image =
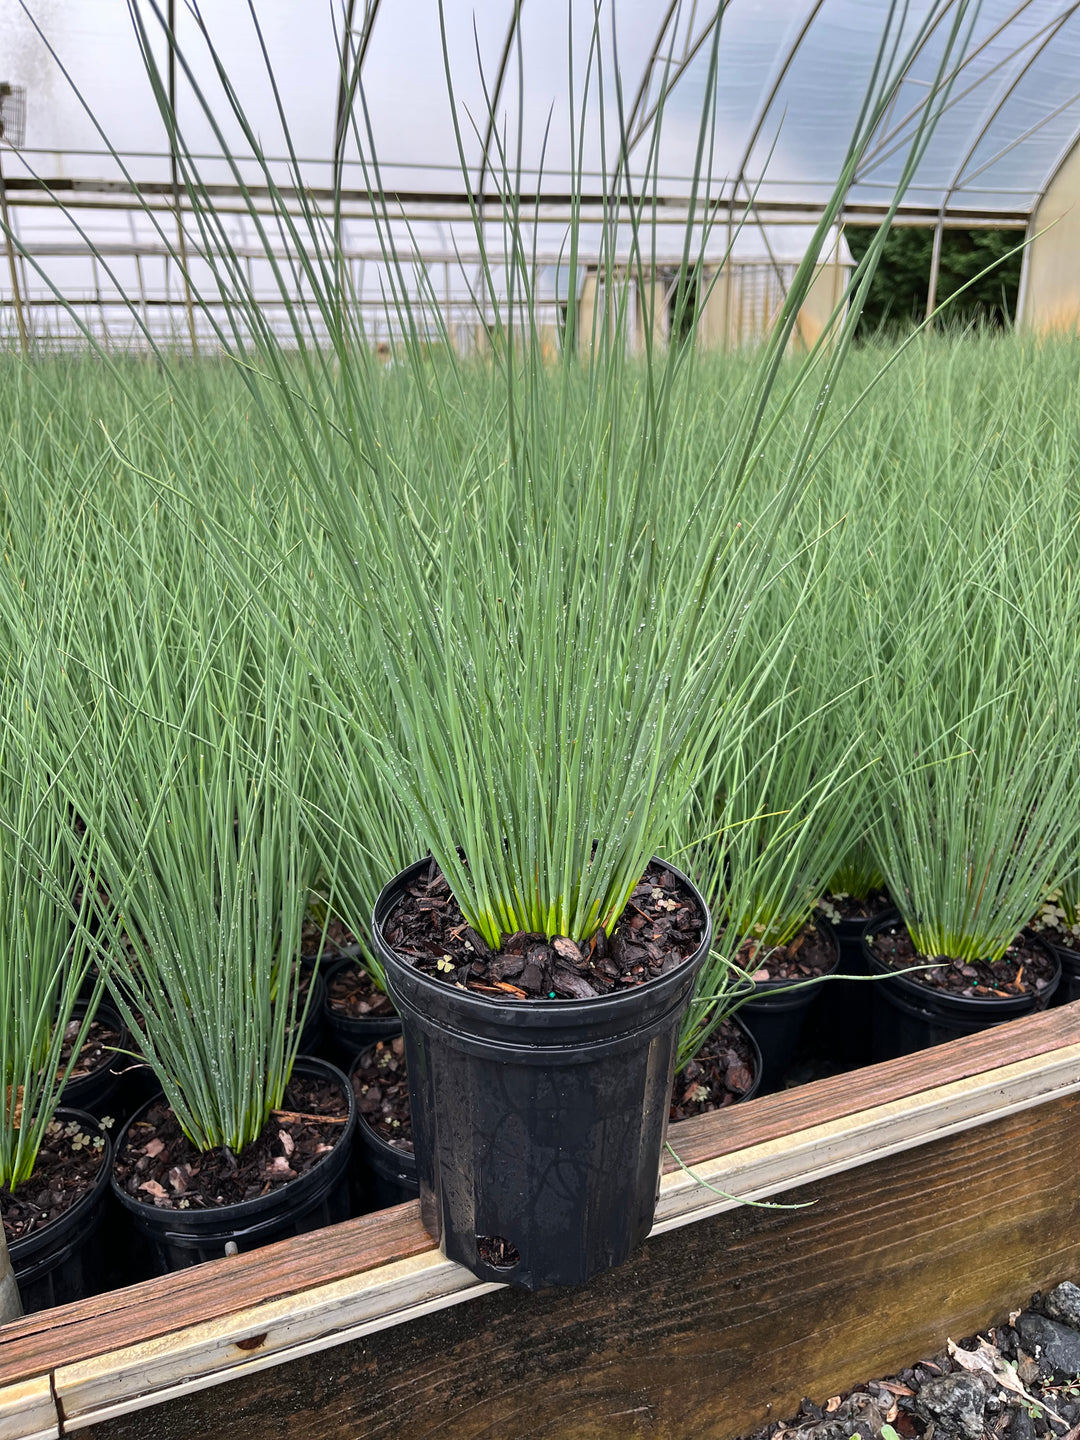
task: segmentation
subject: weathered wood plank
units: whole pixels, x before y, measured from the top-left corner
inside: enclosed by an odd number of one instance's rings
[[[153,1405],[177,1394],[235,1379],[239,1375],[415,1319],[419,1314],[474,1298],[486,1289],[434,1251],[221,1317],[54,1370],[54,1388],[70,1427]],[[735,1206],[735,1198],[770,1195],[925,1143],[941,1136],[1080,1089],[1080,1048],[1078,1044],[747,1148],[731,1155],[698,1163],[691,1177],[681,1170],[664,1177],[655,1231],[667,1230]]]
[[[0,1384],[10,1383],[126,1345],[133,1345],[187,1326],[212,1321],[265,1302],[354,1276],[377,1266],[431,1252],[431,1243],[419,1222],[418,1206],[409,1204],[245,1255],[219,1261],[0,1327]],[[694,1166],[864,1111],[1040,1056],[1052,1057],[1080,1037],[1080,1005],[1073,1005],[935,1049],[673,1126],[670,1139],[682,1158]]]
[[[1072,1095],[790,1192],[788,1199],[816,1202],[801,1210],[735,1209],[652,1239],[627,1265],[580,1290],[528,1295],[501,1289],[443,1311],[164,1404],[82,1428],[86,1440],[210,1440],[228,1431],[231,1440],[385,1440],[405,1434],[417,1440],[723,1440],[795,1407],[803,1393],[822,1398],[849,1382],[893,1369],[998,1316],[1037,1287],[1080,1275],[1080,1191],[1070,1157],[1080,1153],[1080,1098]]]
[[[1040,1055],[1080,1041],[1080,1002],[1075,1003],[901,1058],[758,1099],[730,1110],[689,1119],[678,1126],[678,1153],[689,1163],[730,1152],[802,1129]]]
[[[8,1387],[0,1388],[0,1440],[59,1440],[58,1414],[49,1377],[43,1376]]]

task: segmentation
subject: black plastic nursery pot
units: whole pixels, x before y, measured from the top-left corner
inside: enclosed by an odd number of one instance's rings
[[[381,892],[372,915],[374,944],[404,1026],[413,1136],[423,1223],[445,1254],[480,1278],[530,1289],[577,1284],[624,1261],[652,1227],[680,1022],[711,941],[712,927],[707,905],[689,879],[664,862],[699,903],[704,929],[697,951],[671,972],[619,993],[586,1000],[496,1001],[427,977],[389,949],[382,929],[407,886],[428,869],[426,858],[403,871]]]
[[[760,1090],[763,1077],[763,1062],[761,1050],[752,1033],[738,1015],[730,1015],[726,1023],[736,1027],[749,1048],[752,1060],[752,1083],[746,1091],[733,1100],[731,1104],[741,1104],[754,1098]],[[673,1084],[672,1103],[673,1109],[685,1072],[685,1066],[676,1073]],[[709,1039],[693,1058],[699,1059],[706,1054],[714,1036]]]
[[[812,1018],[815,1034],[826,1052],[846,1065],[860,1066],[871,1062],[873,1024],[872,985],[858,979],[838,979],[823,987],[818,1006]],[[843,917],[831,922],[839,947],[839,970],[843,976],[864,977],[870,975],[862,944],[865,930],[881,916],[868,917]]]
[[[61,1103],[65,1107],[87,1113],[97,1120],[110,1115],[115,1119],[123,1118],[124,1071],[136,1062],[128,1052],[131,1047],[131,1036],[119,1012],[106,1001],[101,1001],[96,1008],[95,1018],[117,1032],[120,1038],[115,1051],[104,1063],[90,1073],[69,1079],[61,1094]],[[72,1010],[72,1021],[81,1021],[88,1007],[87,1001],[78,1001]]]
[[[392,1038],[402,1032],[402,1022],[397,1014],[379,1017],[350,1017],[331,1005],[330,990],[333,980],[349,966],[363,967],[358,955],[341,957],[322,971],[323,982],[322,1024],[329,1050],[342,1068],[349,1069],[357,1057],[380,1039]]]
[[[871,986],[873,1010],[873,1060],[889,1060],[989,1029],[1002,1023],[1046,1008],[1058,987],[1061,973],[1059,960],[1055,977],[1043,993],[1007,998],[958,996],[929,988],[913,976],[898,975],[875,955],[873,936],[903,924],[896,912],[868,924],[862,942],[868,974],[885,977]],[[1038,938],[1033,941],[1053,957],[1053,948]]]
[[[761,1051],[763,1066],[761,1085],[765,1092],[781,1087],[787,1069],[802,1037],[811,1009],[830,985],[809,985],[795,991],[790,988],[794,982],[783,980],[755,982],[753,998],[740,1007],[739,1017],[753,1036]],[[825,973],[834,974],[840,964],[840,948],[834,928],[827,919],[816,914],[812,922],[832,952],[832,961]]]
[[[324,1013],[326,998],[326,989],[324,977],[318,965],[312,961],[304,961],[301,966],[306,974],[310,969],[310,996],[299,1042],[299,1053],[305,1055],[315,1055],[320,1049],[323,1042],[325,1027]]]
[[[332,1148],[308,1172],[257,1198],[215,1208],[180,1210],[159,1208],[126,1194],[113,1178],[111,1192],[129,1217],[151,1273],[163,1274],[226,1255],[229,1244],[242,1252],[343,1221],[350,1217],[348,1174],[356,1117],[353,1093],[345,1074],[325,1061],[308,1056],[297,1059],[293,1072],[337,1081],[346,1097],[348,1118]],[[122,1150],[129,1127],[140,1120],[146,1105],[126,1124],[116,1142],[118,1152]]]
[[[351,1177],[351,1189],[354,1214],[362,1214],[400,1204],[417,1198],[420,1192],[414,1150],[393,1145],[377,1132],[358,1109],[356,1130],[353,1143],[353,1161]],[[366,1050],[355,1058],[353,1070],[364,1063],[368,1057]],[[349,1078],[352,1087],[353,1075],[351,1070]]]
[[[1062,966],[1062,978],[1054,997],[1054,1004],[1066,1004],[1080,999],[1080,952],[1072,948],[1054,943],[1045,934],[1040,937],[1047,943]]]
[[[105,1281],[104,1253],[100,1240],[111,1171],[111,1144],[107,1133],[92,1114],[68,1107],[57,1109],[55,1118],[62,1123],[77,1122],[81,1129],[103,1139],[100,1167],[93,1185],[76,1203],[50,1223],[9,1245],[9,1253],[24,1312],[31,1313],[86,1298],[99,1292]]]

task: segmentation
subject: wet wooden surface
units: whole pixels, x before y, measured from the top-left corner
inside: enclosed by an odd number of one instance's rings
[[[326,1230],[43,1313],[0,1328],[0,1386],[58,1367],[290,1294],[432,1249],[419,1220],[418,1205],[412,1204],[356,1219]],[[670,1140],[681,1157],[690,1165],[1008,1064],[1049,1052],[1080,1039],[1079,1003],[925,1052],[747,1103],[732,1110],[699,1117],[671,1127]],[[909,1155],[906,1165],[918,1171],[922,1160]],[[836,1184],[855,1183],[853,1176],[841,1176]]]
[[[321,1352],[79,1431],[89,1440],[336,1440],[628,1440],[726,1440],[794,1409],[804,1393],[820,1400],[855,1381],[891,1371],[1002,1316],[1036,1289],[1080,1274],[1080,1196],[1075,1159],[1080,1152],[1080,1097],[1072,1095],[825,1180],[783,1198],[816,1202],[805,1210],[737,1209],[652,1239],[632,1261],[580,1291],[536,1294],[500,1291]]]

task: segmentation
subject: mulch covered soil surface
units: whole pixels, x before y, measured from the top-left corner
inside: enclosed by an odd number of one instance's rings
[[[117,1029],[106,1021],[95,1019],[90,1025],[87,1036],[76,1060],[68,1079],[73,1080],[86,1076],[106,1067],[116,1058],[116,1050],[123,1042],[123,1037]],[[77,1037],[81,1023],[81,1019],[73,1019],[66,1028],[61,1051],[60,1070],[66,1065]]]
[[[359,1113],[378,1135],[396,1148],[412,1153],[411,1118],[410,1103],[403,1038],[398,1036],[378,1042],[359,1056],[351,1072],[350,1077]]]
[[[308,915],[303,922],[301,936],[301,956],[305,959],[324,957],[330,959],[356,952],[358,945],[357,938],[339,918],[331,918],[328,923],[324,942],[322,922]]]
[[[928,988],[968,998],[1006,999],[1041,993],[1051,984],[1056,968],[1054,960],[1042,945],[1024,936],[1019,936],[1001,960],[991,963],[984,961],[964,962],[946,957],[926,957],[918,953],[905,927],[898,923],[896,927],[876,933],[871,940],[873,952],[883,964],[896,969],[933,962],[932,967],[904,977]]]
[[[544,935],[519,931],[507,937],[497,953],[467,924],[443,874],[433,862],[429,869],[411,885],[385,923],[384,936],[389,946],[425,974],[494,999],[584,999],[644,983],[679,965],[698,949],[704,922],[696,900],[663,865],[649,865],[609,939],[602,929],[581,946],[566,937],[555,937],[550,943]]]
[[[836,967],[838,954],[833,938],[827,938],[824,932],[811,922],[807,924],[786,946],[765,946],[753,940],[744,943],[737,955],[737,963],[748,972],[756,983],[782,981],[791,983],[819,976]]]
[[[334,1012],[350,1019],[370,1019],[391,1016],[396,1013],[390,997],[375,986],[367,970],[359,961],[342,966],[328,983],[328,994],[330,1007]]]
[[[5,1235],[9,1243],[24,1238],[63,1214],[91,1189],[101,1168],[105,1146],[105,1142],[97,1126],[85,1126],[78,1121],[58,1119],[48,1126],[30,1178],[18,1186],[14,1194],[5,1186],[0,1189],[0,1205]]]
[[[675,1077],[669,1119],[674,1122],[731,1105],[742,1099],[751,1088],[755,1080],[756,1058],[751,1043],[742,1028],[732,1020],[727,1020],[717,1029],[694,1058]]]
[[[785,1421],[771,1423],[743,1440],[910,1440],[1028,1440],[1049,1435],[1062,1440],[1080,1440],[1080,1287],[1066,1280],[1045,1295],[1035,1294],[1028,1308],[1011,1313],[1007,1322],[962,1341],[883,1380],[870,1381],[818,1402],[805,1398],[797,1414]]]
[[[114,1161],[114,1173],[124,1193],[161,1209],[211,1208],[255,1199],[309,1171],[333,1147],[347,1120],[347,1102],[339,1084],[312,1076],[295,1074],[287,1087],[282,1108],[273,1112],[257,1140],[236,1156],[224,1149],[201,1153],[189,1141],[163,1098],[152,1104],[142,1119],[131,1124]]]
[[[883,915],[893,908],[893,902],[885,890],[872,890],[865,898],[861,899],[846,894],[842,895],[829,894],[822,908],[826,911],[827,917],[835,923],[847,920],[871,920]]]

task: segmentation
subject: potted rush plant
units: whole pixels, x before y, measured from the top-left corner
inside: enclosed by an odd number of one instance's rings
[[[1062,966],[1062,981],[1055,999],[1061,1004],[1080,999],[1080,881],[1074,870],[1056,888],[1049,892],[1032,922],[1031,928],[1042,936],[1053,948]]]
[[[101,514],[82,547],[97,589],[81,601],[77,585],[65,599],[65,683],[50,696],[49,731],[73,756],[62,783],[93,840],[93,867],[84,867],[84,889],[107,898],[97,905],[96,959],[161,1092],[137,1109],[116,1140],[112,1187],[154,1270],[174,1269],[343,1219],[348,1215],[347,1172],[355,1110],[346,1078],[326,1062],[297,1056],[304,1014],[300,990],[300,935],[315,862],[304,832],[302,802],[306,759],[298,722],[307,680],[302,661],[261,613],[232,607],[229,591],[206,549],[190,547],[187,532],[141,510],[118,522]]]
[[[1078,524],[1067,467],[1046,464],[1036,507],[1027,496],[993,495],[988,476],[974,514],[959,525],[939,516],[933,534],[910,539],[906,554],[895,553],[867,603],[867,648],[880,762],[875,768],[872,848],[900,918],[871,923],[863,936],[870,970],[888,977],[874,991],[876,1052],[883,1058],[956,1037],[1046,1006],[1059,982],[1060,964],[1041,940],[1021,934],[1037,904],[1074,856],[1080,801],[1070,783],[1080,745],[1072,719],[1080,673],[1075,637],[1078,599],[1073,562]],[[899,977],[891,972],[917,963],[923,973]],[[994,467],[1006,483],[1008,463],[1001,458]]]
[[[786,506],[804,483],[863,293],[857,289],[787,389],[779,383],[790,339],[860,158],[891,100],[909,54],[935,26],[888,28],[842,173],[787,292],[775,329],[741,388],[730,433],[720,453],[693,446],[684,410],[696,403],[689,347],[662,347],[646,312],[641,369],[628,361],[633,292],[648,313],[655,293],[646,228],[651,184],[623,204],[628,137],[601,188],[612,204],[593,232],[599,298],[588,329],[570,305],[560,357],[549,366],[536,299],[536,267],[496,115],[491,128],[503,201],[497,224],[474,211],[481,277],[475,316],[492,361],[468,381],[423,270],[398,258],[403,234],[376,197],[370,217],[382,248],[399,371],[387,378],[372,349],[334,226],[316,209],[283,111],[276,111],[290,160],[289,201],[198,14],[193,14],[241,141],[230,142],[189,58],[176,52],[193,103],[247,199],[290,329],[288,348],[266,321],[176,113],[141,11],[133,18],[190,205],[207,241],[202,257],[230,331],[223,333],[296,485],[296,511],[309,507],[328,543],[311,546],[297,564],[329,568],[361,618],[349,645],[329,636],[351,678],[348,719],[430,855],[391,881],[374,907],[373,946],[405,1025],[414,1140],[424,1219],[447,1253],[484,1277],[532,1287],[581,1281],[622,1259],[651,1226],[680,1015],[711,940],[709,906],[684,875],[654,857],[700,761],[730,722],[735,655]],[[705,51],[707,75],[678,291],[689,296],[710,232],[698,213],[715,112],[717,22]],[[958,5],[901,177],[898,199],[920,158],[968,11]],[[816,394],[778,476],[763,477],[763,443],[795,395]],[[582,192],[586,116],[595,103],[601,36],[595,32],[584,95],[572,95],[574,192]],[[282,267],[250,196],[253,165],[278,205],[273,229],[290,251]],[[775,505],[737,545],[742,499],[752,481],[773,488]],[[372,196],[382,190],[360,103],[347,115]],[[576,209],[566,244],[569,296],[577,297],[583,229]],[[638,172],[651,177],[659,166],[662,102]],[[342,55],[343,95],[363,97],[359,58]],[[487,399],[466,436],[459,421],[482,382]],[[402,394],[416,422],[402,430],[391,422]],[[473,194],[465,137],[457,128],[466,194]],[[872,273],[884,227],[859,272]],[[312,649],[306,632],[295,641],[307,664]]]
[[[110,1146],[106,1129],[86,1112],[60,1107],[61,1093],[88,1034],[101,985],[78,1017],[75,1011],[90,962],[83,908],[76,906],[73,863],[85,859],[88,839],[77,835],[70,815],[41,763],[36,723],[40,710],[40,679],[32,684],[9,668],[0,687],[4,707],[0,717],[0,1218],[0,1320],[47,1307],[93,1294],[102,1276],[99,1235],[108,1188]],[[4,1284],[5,1258],[12,1267]]]
[[[848,847],[866,788],[868,771],[858,727],[857,657],[843,616],[850,604],[844,568],[844,533],[836,531],[800,557],[799,538],[807,533],[806,514],[801,506],[792,512],[777,548],[782,568],[762,592],[748,627],[749,672],[742,720],[700,769],[691,803],[672,843],[710,899],[717,927],[717,946],[702,971],[681,1030],[680,1055],[686,1059],[708,1043],[711,1032],[734,1008],[762,1050],[765,1087],[776,1089],[790,1065],[819,988],[813,982],[836,972],[840,957],[833,926],[814,907],[824,885]],[[772,670],[754,677],[751,666],[759,653],[777,657]],[[827,1009],[835,986],[828,985],[818,1005]]]

